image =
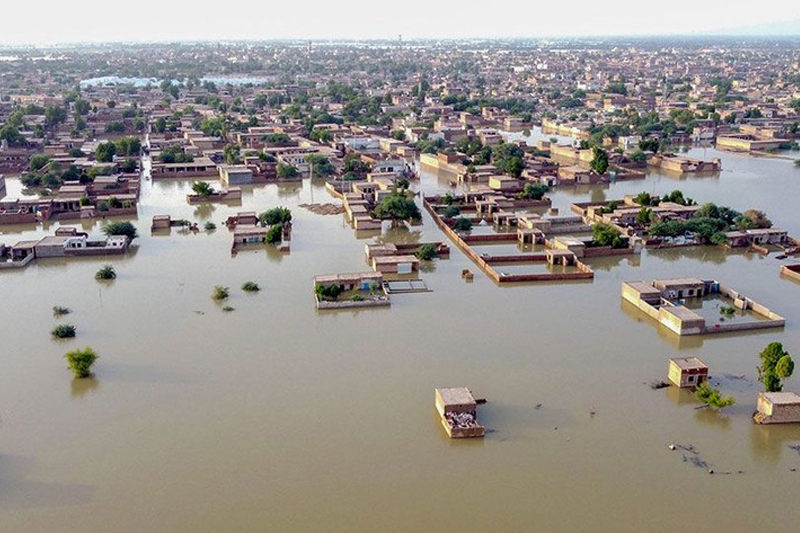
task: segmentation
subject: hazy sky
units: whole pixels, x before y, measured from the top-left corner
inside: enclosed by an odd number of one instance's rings
[[[2,0],[0,44],[82,42],[153,41],[304,38],[395,38],[401,33],[405,38],[528,37],[563,35],[637,35],[702,33],[800,19],[800,2],[796,0],[769,0],[753,4],[737,0],[706,2],[694,0],[649,1],[645,0],[616,0],[609,2],[578,0],[536,2],[529,0],[460,1],[456,2],[428,0],[372,1],[353,0],[264,2],[237,0],[180,2],[172,0],[135,0],[131,2],[114,2],[94,0]]]

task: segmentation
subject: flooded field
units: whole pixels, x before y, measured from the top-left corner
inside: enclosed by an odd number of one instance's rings
[[[732,532],[793,531],[800,522],[800,508],[790,504],[800,482],[800,426],[755,426],[750,418],[756,403],[758,351],[774,339],[800,355],[800,285],[780,277],[778,259],[705,247],[643,252],[641,256],[586,260],[595,272],[594,281],[497,286],[453,245],[450,257],[426,266],[421,274],[432,293],[392,295],[392,308],[318,313],[314,307],[312,279],[315,275],[367,270],[363,244],[378,240],[375,234],[357,235],[340,216],[316,215],[298,205],[333,202],[320,181],[245,188],[241,206],[186,204],[189,181],[144,181],[137,225],[140,237],[126,257],[74,261],[42,260],[21,271],[0,271],[0,332],[0,531],[434,531],[675,531],[676,521]],[[724,170],[716,177],[678,179],[655,173],[643,181],[552,191],[553,206],[568,215],[570,202],[617,198],[644,190],[658,194],[679,188],[699,202],[712,201],[738,209],[763,208],[777,225],[800,237],[800,172],[789,160],[749,158],[697,148],[688,155],[704,158],[721,155]],[[619,295],[622,281],[671,277],[716,278],[786,317],[786,329],[679,339],[626,308]],[[220,223],[235,211],[262,211],[280,204],[291,208],[295,220],[290,254],[260,248],[231,255],[232,234]],[[720,414],[701,409],[690,394],[674,389],[652,390],[649,382],[666,378],[668,357],[696,355],[709,365],[712,381],[738,402]],[[434,408],[434,387],[466,386],[488,400],[477,416],[490,432],[480,442],[453,442],[445,436]],[[100,354],[94,379],[73,381],[62,356],[66,350],[91,346]],[[150,235],[150,220],[156,214],[217,223],[218,230]],[[382,238],[391,242],[448,241],[425,212],[422,226],[388,230]],[[56,226],[0,228],[0,242],[11,243],[52,233]],[[423,171],[419,190],[445,193],[449,179]],[[48,331],[59,321],[76,325],[77,338],[53,342]],[[94,272],[106,262],[115,265],[119,278],[103,285],[94,280]],[[231,287],[228,313],[209,297],[215,284]],[[50,311],[57,304],[74,311],[57,322]],[[238,288],[246,281],[256,281],[263,290],[251,295]],[[474,283],[465,283],[459,273],[467,267],[475,273]],[[792,378],[784,389],[800,392],[800,379]],[[80,224],[98,235],[99,222]],[[9,180],[9,195],[19,189],[16,180]]]

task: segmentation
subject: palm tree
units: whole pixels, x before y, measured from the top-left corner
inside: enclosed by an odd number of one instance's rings
[[[192,184],[191,187],[194,193],[202,197],[207,197],[212,195],[216,192],[212,186],[208,182],[197,181]]]

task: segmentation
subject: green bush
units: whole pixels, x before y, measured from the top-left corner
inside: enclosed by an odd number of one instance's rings
[[[52,308],[54,317],[58,317],[72,313],[70,309],[66,307],[56,305]]]
[[[61,324],[54,327],[51,331],[51,335],[56,338],[74,338],[76,334],[76,328],[74,325],[66,324]]]
[[[326,285],[318,284],[315,288],[315,292],[317,296],[320,300],[335,301],[341,294],[343,292],[341,286],[333,284],[331,285]]]
[[[433,244],[427,243],[422,245],[416,253],[418,259],[427,261],[435,259],[437,256],[437,247]]]
[[[282,242],[283,232],[283,226],[280,224],[275,224],[270,227],[267,231],[266,236],[266,242],[270,244],[274,244]]]
[[[92,349],[88,347],[82,350],[76,350],[65,353],[65,358],[67,359],[69,368],[73,373],[75,378],[81,379],[91,376],[91,368],[98,358],[97,354]]]
[[[126,236],[130,241],[138,237],[138,233],[136,227],[131,222],[125,221],[116,221],[107,223],[102,229],[103,233],[109,236]]]
[[[213,289],[212,294],[212,299],[216,301],[221,301],[227,299],[229,296],[229,288],[220,285],[216,285]]]
[[[712,387],[706,382],[705,382],[698,386],[695,394],[698,400],[715,409],[721,409],[727,406],[733,405],[735,403],[735,399],[730,396],[722,396],[719,390]]]
[[[292,219],[291,211],[287,208],[283,207],[275,207],[264,212],[259,215],[259,220],[262,226],[272,226],[278,224],[284,224],[290,222]]]
[[[115,269],[112,265],[105,265],[97,271],[95,275],[95,279],[100,280],[114,280],[117,276]]]
[[[204,229],[207,231],[213,231],[217,229],[217,228],[216,224],[210,221],[207,221],[204,225]]]
[[[443,212],[443,216],[446,218],[453,218],[458,217],[461,213],[460,208],[454,205],[448,205]]]
[[[251,281],[246,281],[241,287],[242,290],[246,292],[256,292],[260,291],[260,289],[259,285],[255,282]]]
[[[457,218],[453,225],[453,229],[458,232],[468,232],[472,230],[473,225],[472,221],[466,218]]]

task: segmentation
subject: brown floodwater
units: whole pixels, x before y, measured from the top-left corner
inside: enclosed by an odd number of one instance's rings
[[[36,262],[24,270],[0,272],[0,531],[434,531],[673,531],[679,526],[736,532],[797,530],[800,510],[793,502],[800,493],[800,454],[789,446],[800,443],[800,425],[759,427],[750,420],[756,402],[758,351],[775,339],[800,356],[800,285],[779,276],[779,259],[702,247],[588,261],[597,276],[590,282],[497,286],[453,245],[451,256],[425,268],[421,275],[433,292],[392,296],[392,308],[320,313],[314,309],[313,275],[366,270],[364,243],[376,241],[375,233],[359,236],[337,216],[315,216],[297,204],[332,202],[322,183],[302,183],[246,188],[241,206],[188,206],[189,181],[143,182],[136,248],[123,258]],[[682,276],[715,278],[786,316],[786,328],[753,333],[677,339],[620,301],[622,281]],[[679,188],[699,202],[712,201],[738,209],[763,208],[777,225],[800,237],[800,172],[790,161],[721,154],[724,170],[717,176],[681,180],[654,172],[644,181],[553,191],[553,203],[566,215],[570,203],[640,192],[663,193]],[[291,254],[259,248],[230,256],[231,235],[220,222],[236,210],[263,210],[277,204],[291,207],[295,220]],[[738,402],[720,414],[700,409],[690,394],[671,388],[652,391],[649,382],[666,378],[668,357],[697,355],[710,366],[713,382]],[[444,386],[467,386],[489,403],[479,407],[478,418],[490,431],[482,441],[450,441],[440,426],[433,405],[433,389]],[[218,224],[218,231],[149,236],[150,217],[160,214]],[[91,345],[100,355],[93,379],[73,381],[62,356],[67,350]],[[385,241],[447,240],[425,213],[423,226],[386,230]],[[0,242],[10,243],[51,233],[56,226],[0,228]],[[76,339],[54,342],[48,332],[59,321],[77,325]],[[423,171],[421,190],[444,191],[449,178]],[[214,284],[231,287],[228,314],[210,298]],[[116,266],[118,280],[99,284],[92,275],[104,262]],[[262,292],[247,295],[238,288],[248,279],[260,283]],[[74,312],[58,321],[52,317],[52,305],[68,306]],[[476,272],[474,282],[465,284],[459,273],[466,267]],[[689,154],[709,158],[718,153],[698,148]],[[697,453],[667,449],[672,443],[692,447]],[[82,227],[99,235],[99,222]],[[800,391],[796,377],[784,389]]]

